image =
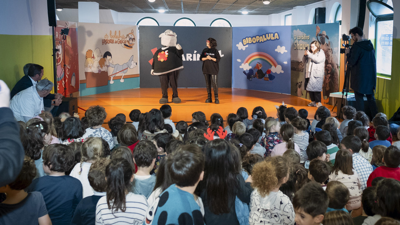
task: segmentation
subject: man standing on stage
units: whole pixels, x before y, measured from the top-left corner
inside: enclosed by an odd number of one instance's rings
[[[362,29],[358,27],[354,27],[349,31],[353,44],[351,49],[346,49],[347,60],[349,65],[351,69],[351,80],[350,78],[351,87],[355,93],[356,102],[355,104],[357,111],[365,111],[363,98],[365,94],[366,95],[371,113],[372,118],[378,113],[377,106],[375,101],[374,92],[376,88],[376,81],[377,77],[376,72],[376,64],[375,53],[373,45],[370,40],[363,39],[363,33]]]

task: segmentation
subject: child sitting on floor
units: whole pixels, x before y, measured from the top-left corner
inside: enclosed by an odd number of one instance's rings
[[[369,144],[372,149],[374,146],[381,145],[388,147],[392,145],[391,144],[387,139],[390,135],[390,129],[386,126],[385,126],[379,125],[381,126],[377,126],[374,137],[375,135],[376,140],[370,142]]]
[[[330,166],[325,162],[317,159],[315,159],[310,162],[308,177],[311,181],[314,181],[318,183],[322,186],[325,191],[326,188],[326,184],[324,183],[328,180],[331,170]]]
[[[153,142],[157,149],[157,152],[158,154],[155,162],[154,169],[151,173],[151,174],[156,173],[161,160],[165,157],[167,153],[166,153],[165,149],[168,142],[169,142],[173,139],[172,135],[171,135],[167,133],[161,133],[154,136]]]
[[[293,137],[293,141],[299,146],[300,150],[300,163],[304,163],[307,159],[307,157],[306,150],[309,144],[309,135],[306,131],[308,126],[307,121],[299,117],[297,117],[291,121],[292,126],[293,125],[295,133]]]
[[[327,157],[327,148],[325,144],[323,142],[315,140],[316,141],[312,141],[308,146],[306,151],[308,159],[307,160],[304,165],[306,169],[309,169],[309,165],[311,160],[316,159],[323,161],[325,161],[329,160],[329,157]]]
[[[333,166],[335,162],[336,155],[339,150],[338,146],[336,144],[332,143],[332,138],[329,131],[323,130],[321,131],[316,133],[315,136],[316,140],[320,141],[326,145],[327,149],[327,153],[329,156],[330,164],[331,162]]]
[[[349,122],[352,121],[355,116],[356,112],[356,110],[354,107],[347,105],[342,108],[343,118],[344,119],[340,125],[339,129],[343,136],[343,138],[346,136],[347,132],[347,127]]]
[[[103,123],[107,116],[107,114],[103,106],[91,106],[86,112],[85,114],[87,118],[89,123],[89,127],[86,129],[84,134],[81,138],[86,139],[90,137],[98,137],[102,138],[108,142],[110,150],[114,148],[114,143],[112,135],[108,130],[103,127],[102,128]]]
[[[383,157],[384,157],[384,153],[387,148],[385,146],[381,145],[376,145],[372,150],[373,153],[371,161],[371,165],[373,166],[373,170],[381,166],[384,166]]]
[[[138,132],[139,124],[139,117],[141,113],[142,112],[138,109],[135,109],[131,111],[129,115],[129,117],[131,120],[132,122],[132,126],[133,124]]]
[[[385,165],[377,168],[371,173],[368,179],[367,183],[367,187],[371,186],[374,178],[379,177],[392,178],[396,180],[400,181],[400,150],[395,146],[389,146],[384,152],[384,154],[383,161]]]
[[[372,150],[369,145],[368,138],[368,132],[365,128],[361,127],[357,127],[353,132],[355,136],[359,137],[362,143],[361,149],[359,152],[359,154],[369,162],[371,162],[372,158]]]
[[[162,106],[161,105],[160,110],[164,119],[164,124],[170,124],[173,130],[172,134],[173,133],[174,133],[176,129],[175,125],[171,119],[170,118],[172,113],[172,109],[170,105],[166,104]]]
[[[329,212],[339,210],[343,211],[347,213],[348,213],[348,211],[345,207],[348,202],[350,198],[350,196],[349,189],[342,183],[338,181],[330,181],[326,187],[326,191],[328,195],[329,202],[327,212]]]
[[[288,149],[293,149],[300,154],[300,149],[298,145],[293,141],[294,129],[292,125],[290,124],[283,124],[280,130],[280,135],[282,138],[283,142],[275,146],[271,153],[271,156],[278,156],[278,155],[282,156],[284,152]]]

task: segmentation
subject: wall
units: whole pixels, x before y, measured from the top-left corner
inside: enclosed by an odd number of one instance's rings
[[[27,63],[36,63],[44,66],[44,76],[53,82],[54,78],[53,73],[52,48],[52,40],[51,29],[48,25],[47,10],[47,0],[13,0],[2,2],[0,9],[0,67],[0,79],[4,80],[11,89],[19,79],[23,76],[23,66]]]

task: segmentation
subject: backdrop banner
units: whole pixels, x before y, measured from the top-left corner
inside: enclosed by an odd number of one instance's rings
[[[200,61],[200,55],[205,47],[207,39],[211,37],[217,40],[217,48],[219,51],[221,58],[219,65],[218,83],[219,87],[231,87],[232,71],[232,28],[218,27],[187,27],[165,26],[140,26],[139,29],[140,41],[140,72],[141,76],[140,83],[140,88],[155,88],[160,87],[159,77],[150,75],[151,69],[152,58],[155,51],[162,47],[159,35],[169,28],[171,30],[177,34],[177,43],[181,45],[184,52],[183,57],[182,55],[184,68],[179,72],[178,88],[183,87],[205,87],[206,85],[204,76],[202,72],[202,61]]]
[[[291,38],[292,42],[291,49],[291,68],[292,72],[291,87],[291,94],[299,97],[310,98],[306,94],[305,87],[304,64],[302,61],[306,47],[310,48],[310,43],[315,40],[318,40],[321,44],[321,48],[324,52],[326,57],[325,64],[325,73],[322,96],[322,103],[329,103],[329,95],[330,93],[339,91],[339,64],[338,64],[340,52],[339,41],[339,23],[333,23],[331,24],[318,24],[308,25],[292,26],[292,33]]]
[[[101,93],[138,88],[139,84],[138,51],[136,33],[137,33],[136,26],[128,25],[105,24],[79,23],[78,32],[80,86],[80,95],[83,96]]]
[[[290,34],[291,30],[290,26],[272,26],[270,27],[241,27],[233,28],[233,40],[232,44],[233,54],[233,63],[232,88],[248,89],[273,92],[290,94]]]
[[[57,26],[55,29],[56,49],[58,50],[56,54],[57,78],[57,92],[69,98],[74,92],[79,92],[79,86],[78,49],[77,30],[77,23],[64,21],[57,21]],[[61,35],[61,29],[69,28],[68,35]]]

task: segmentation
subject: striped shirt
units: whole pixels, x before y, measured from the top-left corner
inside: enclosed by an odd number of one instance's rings
[[[147,201],[145,197],[141,195],[134,194],[130,192],[126,196],[126,210],[127,211],[123,212],[119,210],[113,212],[108,208],[106,196],[102,197],[98,202],[96,208],[96,225],[127,224],[142,225],[145,219],[146,213],[148,206]]]

